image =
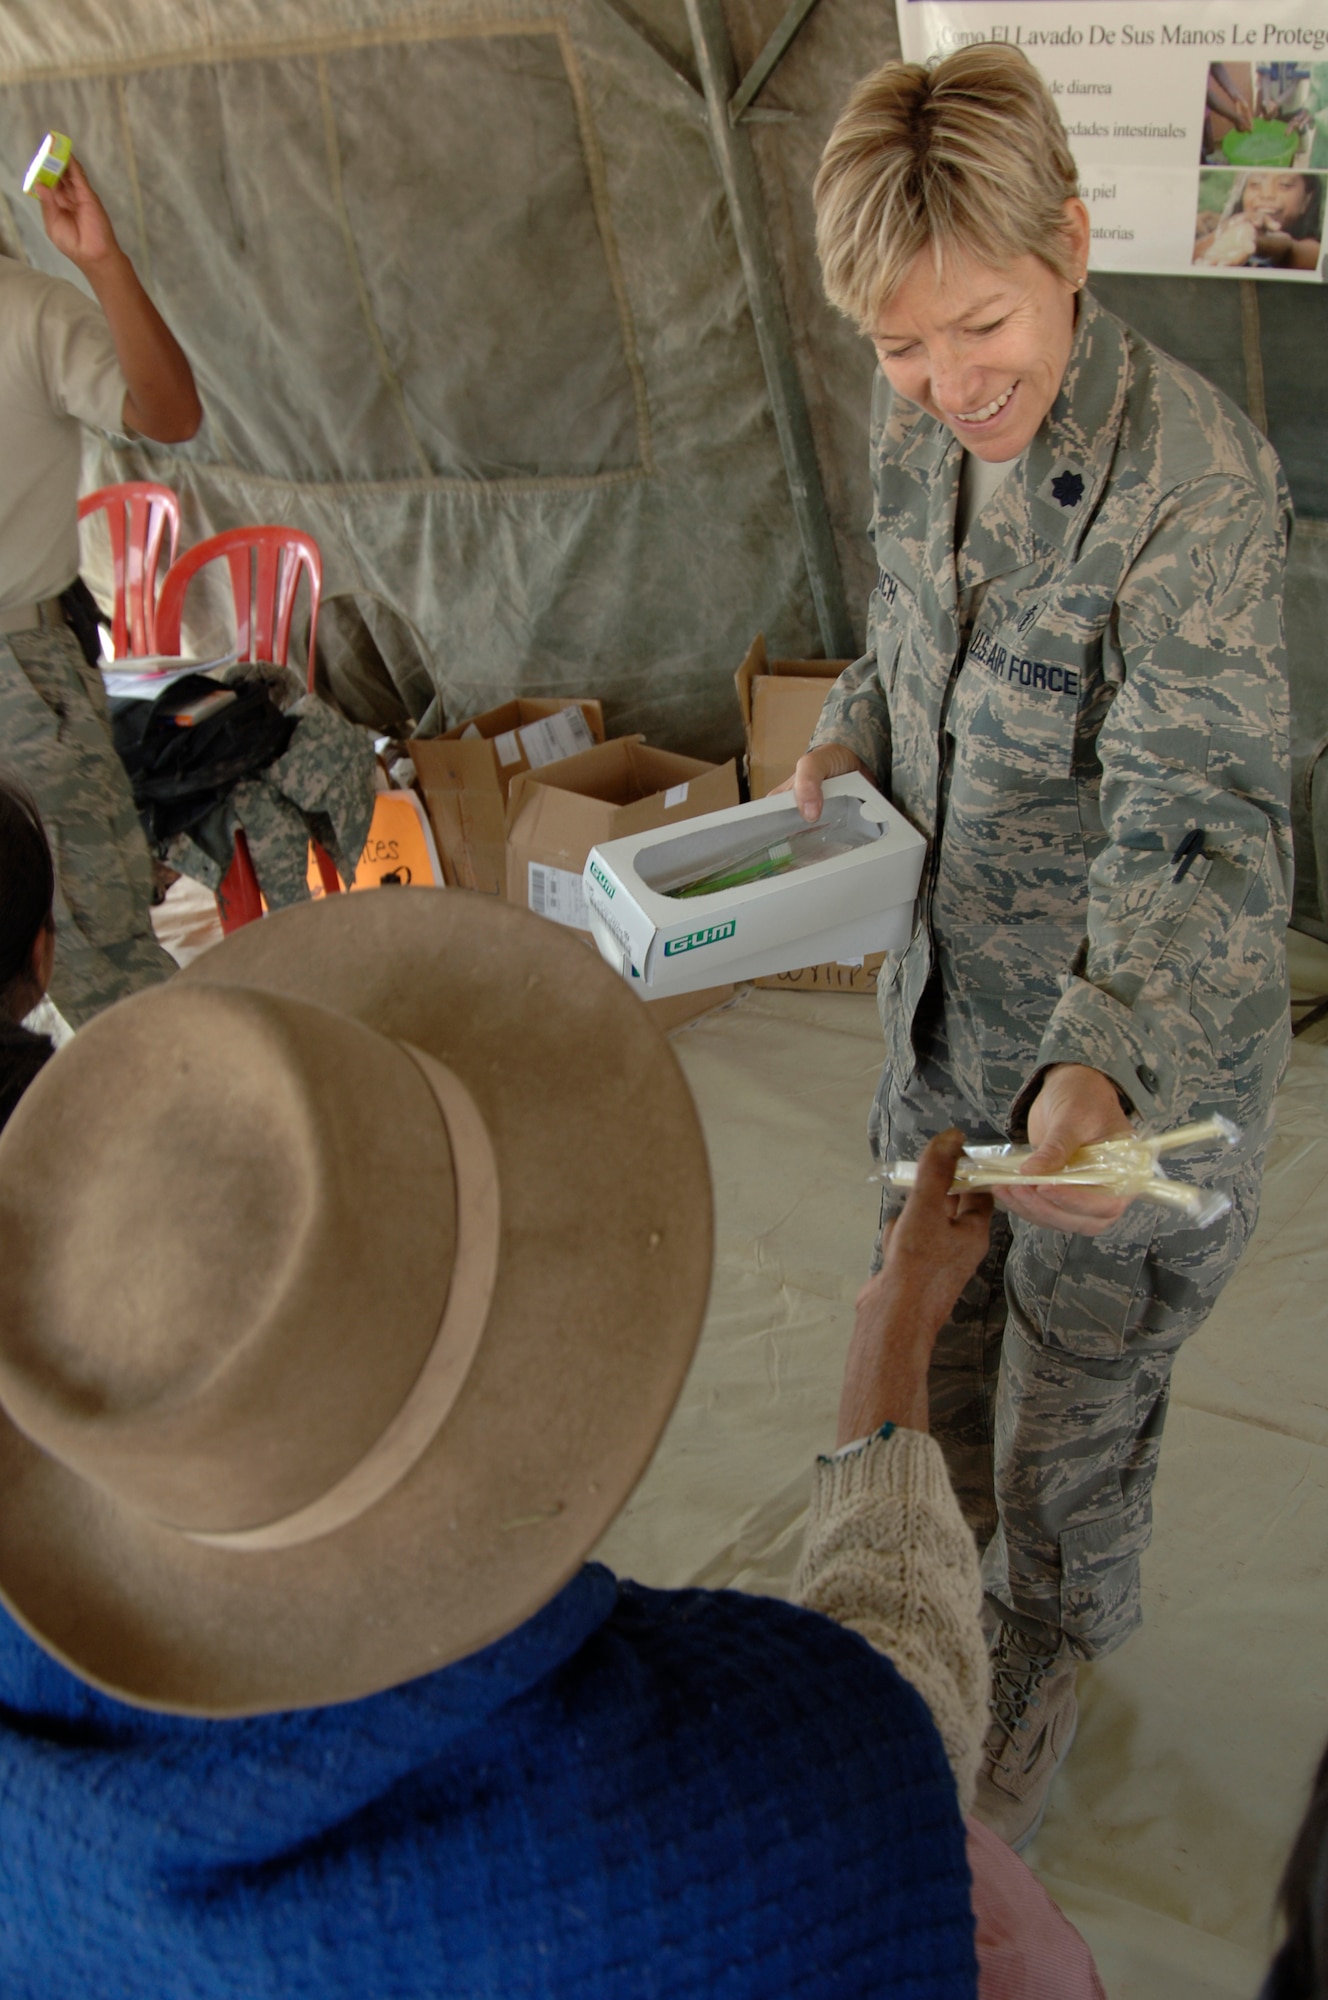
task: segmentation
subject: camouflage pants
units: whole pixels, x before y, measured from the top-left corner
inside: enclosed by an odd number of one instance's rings
[[[997,1210],[988,1253],[937,1340],[929,1382],[930,1421],[982,1557],[989,1606],[1043,1647],[1091,1660],[1118,1647],[1140,1623],[1140,1559],[1151,1535],[1151,1498],[1176,1351],[1203,1322],[1236,1265],[1257,1218],[1266,1129],[1214,1165],[1205,1153],[1176,1173],[1233,1187],[1233,1209],[1208,1229],[1197,1229],[1148,1202],[1134,1202],[1116,1224],[1096,1238],[1038,1228]],[[905,1080],[883,1072],[868,1128],[875,1156],[913,1158],[936,1132],[957,1124],[974,1143],[1004,1140],[965,1100],[948,1068],[943,1016],[928,1028],[926,1052]],[[902,1198],[888,1190],[882,1205],[883,1222],[898,1211]]]
[[[152,869],[126,775],[112,744],[100,675],[89,667],[72,632],[64,625],[16,632],[0,639],[0,758],[18,773],[34,794],[45,822],[54,861],[57,946],[50,996],[75,1028],[113,1001],[172,974],[175,963],[156,942],[151,927]]]

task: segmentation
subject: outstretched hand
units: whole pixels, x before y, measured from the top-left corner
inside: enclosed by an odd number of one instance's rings
[[[1050,1067],[1028,1114],[1028,1135],[1034,1150],[1020,1168],[1021,1175],[1059,1172],[1082,1146],[1134,1134],[1113,1082],[1103,1073],[1083,1065],[1063,1064]],[[1001,1206],[1035,1225],[1092,1236],[1102,1232],[1123,1213],[1128,1202],[1099,1188],[1031,1187],[1025,1192],[1006,1185],[997,1196]]]
[[[987,1250],[992,1197],[975,1191],[950,1192],[954,1169],[964,1144],[963,1135],[954,1128],[932,1140],[921,1157],[916,1182],[899,1217],[885,1227],[882,1268],[859,1293],[841,1397],[837,1440],[842,1444],[870,1434],[887,1421],[924,1431],[928,1428],[927,1374],[935,1339]]]
[[[119,251],[119,247],[110,218],[76,158],[72,158],[56,187],[39,186],[38,191],[46,232],[53,245],[81,270],[99,263]]]

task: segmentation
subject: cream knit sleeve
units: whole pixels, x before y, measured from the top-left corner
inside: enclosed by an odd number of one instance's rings
[[[873,1647],[887,1655],[927,1702],[954,1772],[963,1810],[970,1808],[988,1707],[987,1651],[980,1619],[982,1595],[976,1547],[955,1498],[939,1447],[925,1434],[900,1428],[838,1457],[817,1460],[805,1546],[794,1589],[797,1601],[860,1633]]]

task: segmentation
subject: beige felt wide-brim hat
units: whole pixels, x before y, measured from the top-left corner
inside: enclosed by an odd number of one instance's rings
[[[705,1311],[713,1247],[705,1146],[685,1080],[643,1002],[572,933],[474,893],[414,890],[334,897],[247,926],[173,980],[100,1015],[46,1066],[0,1138],[0,1597],[42,1645],[99,1688],[150,1707],[218,1717],[337,1702],[392,1686],[481,1648],[531,1616],[573,1573],[642,1474],[680,1389]]]

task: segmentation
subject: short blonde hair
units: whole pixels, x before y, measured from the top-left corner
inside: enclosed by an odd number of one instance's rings
[[[1066,231],[1065,203],[1079,194],[1078,174],[1055,103],[1032,64],[1014,47],[980,43],[947,56],[932,69],[892,61],[857,85],[826,146],[814,186],[818,251],[826,294],[839,310],[869,332],[919,252],[931,245],[939,266],[947,250],[963,251],[999,268],[1031,252],[1071,285],[1080,278]]]

